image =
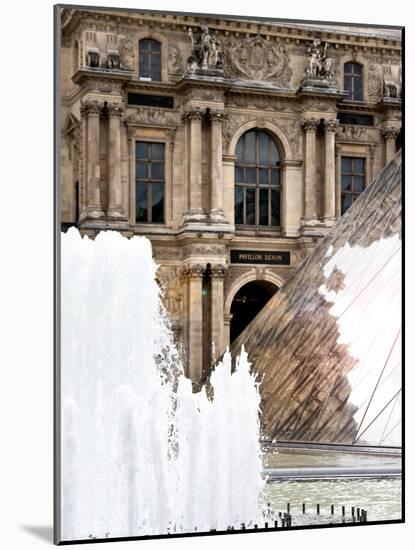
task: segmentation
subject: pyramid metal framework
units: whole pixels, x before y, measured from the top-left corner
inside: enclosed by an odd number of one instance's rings
[[[262,428],[264,435],[275,439],[373,445],[401,445],[401,155],[399,152],[338,222],[326,237],[305,260],[289,280],[234,342],[231,349],[234,358],[243,344],[259,377],[262,402]]]

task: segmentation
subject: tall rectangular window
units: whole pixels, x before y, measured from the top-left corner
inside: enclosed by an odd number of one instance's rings
[[[356,157],[341,157],[341,214],[343,215],[346,211],[364,190],[365,178],[365,159]]]
[[[157,81],[161,81],[161,45],[158,41],[151,39],[143,39],[139,41],[139,74],[140,78]]]
[[[350,62],[344,64],[344,90],[348,95],[347,99],[359,101],[363,101],[362,71],[362,65],[358,63]]]
[[[165,145],[161,143],[141,142],[136,142],[136,171],[135,175],[136,181],[136,223],[164,223],[165,181]]]

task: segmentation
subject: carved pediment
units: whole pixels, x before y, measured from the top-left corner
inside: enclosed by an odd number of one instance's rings
[[[228,70],[247,79],[257,81],[276,81],[282,86],[288,86],[292,72],[289,66],[289,58],[284,47],[273,44],[258,36],[237,41],[232,41],[228,46],[227,50]]]

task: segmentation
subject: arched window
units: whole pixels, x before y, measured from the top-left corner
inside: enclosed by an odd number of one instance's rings
[[[157,81],[161,81],[161,44],[155,40],[146,38],[139,41],[139,77],[142,78]]]
[[[349,62],[344,64],[344,90],[348,95],[347,99],[351,100],[362,101],[363,99],[362,72],[362,65],[358,63],[353,62]]]
[[[279,165],[280,155],[276,144],[266,131],[250,130],[240,137],[236,149],[237,159],[235,169],[235,224],[263,226],[280,226],[280,169]]]

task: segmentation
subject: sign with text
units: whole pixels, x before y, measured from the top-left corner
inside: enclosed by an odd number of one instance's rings
[[[230,262],[234,264],[260,264],[283,265],[290,265],[290,252],[286,251],[275,251],[241,250],[234,250],[236,249],[230,251]]]

